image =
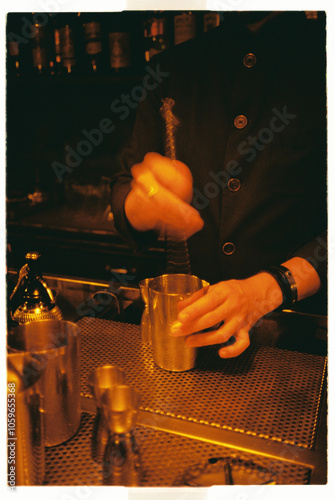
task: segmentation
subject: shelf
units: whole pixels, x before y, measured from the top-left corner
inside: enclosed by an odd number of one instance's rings
[[[117,232],[112,222],[107,219],[107,214],[102,211],[86,210],[75,209],[69,205],[63,205],[51,206],[38,208],[38,207],[30,213],[10,221],[8,225],[15,226],[38,228],[44,228],[47,230],[58,230],[72,232],[77,232],[103,234],[116,234]]]
[[[30,250],[34,249],[41,253],[41,267],[44,273],[108,280],[114,275],[115,269],[122,269],[136,283],[145,277],[163,274],[165,269],[165,243],[163,239],[154,242],[152,247],[138,248],[126,241],[116,230],[112,221],[108,221],[102,212],[91,215],[86,211],[75,209],[67,205],[60,205],[47,208],[13,220],[7,223],[8,267],[18,270],[24,263],[24,256]]]
[[[8,78],[7,83],[7,88],[14,88],[43,86],[69,86],[90,85],[119,84],[140,83],[142,79],[142,72],[138,71],[133,73],[128,73],[117,75],[77,75],[45,76],[23,76],[15,78]]]

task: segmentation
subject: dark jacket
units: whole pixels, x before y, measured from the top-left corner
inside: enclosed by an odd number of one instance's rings
[[[124,199],[129,191],[129,167],[142,160],[149,150],[164,154],[164,125],[159,111],[162,97],[172,97],[175,101],[174,111],[180,122],[176,135],[177,158],[186,163],[192,172],[194,181],[194,196],[192,204],[198,209],[205,223],[202,230],[188,240],[192,272],[212,283],[232,278],[243,278],[255,274],[267,265],[278,264],[293,256],[301,256],[310,260],[321,277],[324,287],[326,278],[326,235],[321,233],[326,229],[326,112],[325,19],[321,12],[317,20],[306,19],[304,12],[285,12],[277,15],[253,34],[232,15],[227,14],[221,26],[201,37],[162,53],[151,65],[161,75],[161,82],[154,90],[147,90],[146,97],[139,106],[131,143],[120,159],[123,172],[112,182],[112,210],[117,228],[124,234],[134,238],[134,231],[130,231],[123,210]]]

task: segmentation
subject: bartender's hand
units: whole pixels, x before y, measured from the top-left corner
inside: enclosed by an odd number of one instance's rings
[[[193,179],[189,168],[183,163],[179,161],[173,161],[156,153],[147,153],[142,162],[133,166],[131,172],[133,177],[132,188],[125,201],[125,213],[130,224],[139,231],[155,230],[162,234],[164,233],[166,224],[184,229],[186,238],[203,228],[203,222],[197,210],[190,205],[193,194]]]
[[[233,335],[235,343],[219,349],[219,355],[223,358],[235,357],[242,353],[250,344],[249,331],[261,317],[280,306],[283,299],[281,290],[276,280],[269,273],[263,272],[243,280],[234,280],[224,281],[209,287],[206,294],[200,290],[187,299],[180,302],[180,310],[177,321],[172,327],[171,336],[186,336],[185,342],[187,346],[197,347],[227,342]],[[313,266],[303,258],[296,257],[282,264],[290,270],[297,284],[298,300],[305,298],[317,292],[320,286],[320,279]],[[217,329],[209,332],[195,333],[212,327],[223,321],[225,323]]]

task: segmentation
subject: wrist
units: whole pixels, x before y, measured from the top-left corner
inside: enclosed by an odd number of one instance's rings
[[[319,276],[316,270],[308,260],[300,257],[293,257],[293,258],[283,263],[283,265],[290,270],[297,284],[298,301],[302,300],[318,292],[321,286],[321,281]]]
[[[262,316],[280,307],[283,301],[283,293],[276,279],[270,274],[265,271],[261,271],[261,272],[247,279],[251,287],[250,293],[254,300],[255,306],[260,312]]]
[[[280,306],[280,310],[289,309],[297,302],[298,298],[297,284],[292,274],[291,270],[281,264],[276,266],[270,266],[261,271],[267,273],[275,279],[281,290],[282,294],[282,303]]]

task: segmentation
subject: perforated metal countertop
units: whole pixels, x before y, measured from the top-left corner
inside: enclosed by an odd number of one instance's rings
[[[311,470],[307,467],[296,464],[254,455],[178,435],[160,431],[143,426],[138,426],[135,430],[135,436],[140,449],[142,468],[142,477],[139,486],[185,486],[185,477],[191,467],[193,471],[217,457],[229,458],[231,465],[233,479],[235,484],[261,484],[273,479],[278,484],[308,484]],[[46,472],[45,484],[52,485],[94,485],[98,486],[104,484],[102,468],[91,459],[90,444],[94,414],[83,413],[79,432],[68,442],[52,448],[47,448],[46,463]]]
[[[313,448],[320,407],[321,394],[325,375],[326,361],[324,357],[256,345],[252,345],[239,357],[231,359],[221,359],[217,353],[217,346],[203,348],[199,366],[191,371],[175,373],[164,371],[153,363],[150,345],[141,343],[139,326],[91,318],[84,318],[78,324],[81,330],[81,344],[82,394],[91,397],[87,381],[88,376],[95,367],[105,364],[116,364],[126,371],[126,382],[135,386],[141,394],[141,409],[252,435],[305,448]]]
[[[185,471],[189,470],[196,475],[199,466],[204,466],[217,457],[229,458],[234,484],[260,484],[273,479],[278,484],[308,484],[313,467],[294,461],[298,450],[313,451],[320,414],[322,395],[327,361],[324,357],[252,345],[240,357],[229,360],[221,359],[217,353],[217,345],[202,349],[198,367],[188,372],[173,373],[162,370],[153,363],[150,345],[141,343],[139,326],[85,317],[78,324],[81,330],[81,393],[89,403],[93,403],[87,381],[89,374],[98,366],[114,363],[126,371],[126,383],[135,386],[141,394],[141,408],[148,416],[147,421],[168,417],[172,421],[208,429],[226,430],[245,439],[251,436],[265,443],[283,443],[291,455],[291,460],[284,457],[260,455],[225,445],[159,429],[144,424],[135,426],[134,433],[140,449],[143,473],[139,486],[185,486]],[[69,442],[47,449],[45,485],[99,485],[104,484],[100,467],[91,459],[90,444],[94,414],[84,410],[79,431]]]

